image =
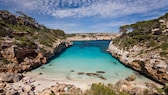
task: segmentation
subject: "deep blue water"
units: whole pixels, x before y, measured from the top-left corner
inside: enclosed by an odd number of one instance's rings
[[[34,70],[31,72],[38,75],[40,72],[43,73],[43,76],[47,76],[47,78],[50,78],[60,80],[80,80],[87,81],[106,82],[114,83],[116,82],[120,79],[124,79],[129,76],[133,74],[134,74],[137,76],[137,80],[148,80],[142,76],[137,74],[136,72],[131,69],[126,67],[122,64],[116,59],[109,54],[106,50],[107,49],[110,42],[111,41],[77,41],[72,44],[74,45],[68,48],[62,53],[58,56],[56,56],[45,65]],[[107,79],[105,80],[104,80],[96,76],[90,76],[86,75],[86,73],[96,73],[96,71],[102,71],[106,72],[100,75]],[[84,72],[85,74],[83,75],[76,74],[80,72]]]

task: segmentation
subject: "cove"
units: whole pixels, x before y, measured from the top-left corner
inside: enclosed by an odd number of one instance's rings
[[[57,55],[51,60],[46,64],[30,72],[36,75],[44,78],[56,80],[73,81],[95,83],[101,82],[106,83],[115,83],[121,79],[124,79],[131,75],[135,75],[136,77],[135,83],[136,82],[151,82],[151,80],[146,78],[135,71],[131,69],[126,67],[116,59],[112,56],[105,50],[107,49],[110,42],[111,41],[105,41],[103,40],[99,41],[74,41],[72,46],[68,48],[62,53],[59,56]],[[97,75],[91,75],[93,74],[99,74]]]

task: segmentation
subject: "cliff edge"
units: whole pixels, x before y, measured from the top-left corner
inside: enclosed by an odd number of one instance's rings
[[[115,57],[119,59],[122,63],[140,72],[154,80],[163,84],[167,85],[168,81],[168,13],[163,16],[157,19],[152,20],[148,21],[144,21],[135,23],[134,24],[126,25],[120,27],[120,32],[122,32],[122,35],[114,39],[109,45],[108,51]]]
[[[56,30],[47,28],[43,25],[40,24],[36,22],[34,18],[28,16],[22,12],[17,12],[19,16],[14,15],[9,12],[5,10],[0,10],[0,72],[16,72],[14,73],[27,71],[33,69],[46,63],[48,59],[55,55],[54,54],[58,53],[63,49],[64,49],[70,45],[71,45],[71,42],[67,41],[66,38],[66,34],[61,30]]]

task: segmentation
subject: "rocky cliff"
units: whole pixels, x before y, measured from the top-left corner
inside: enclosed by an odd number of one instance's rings
[[[130,29],[132,29],[132,31],[127,33],[125,31],[123,34],[112,41],[111,42],[109,46],[108,50],[113,56],[117,58],[124,64],[138,71],[154,80],[163,84],[167,85],[168,81],[168,30],[167,32],[168,26],[167,27],[168,19],[168,14],[166,14],[166,15],[154,20],[149,21],[145,21],[134,23],[136,24],[126,25],[119,28],[123,30]]]
[[[58,53],[63,49],[67,48],[67,47],[72,44],[70,42],[66,40],[66,36],[64,32],[61,30],[55,30],[47,28],[44,26],[39,24],[32,18],[28,16],[21,12],[18,12],[19,16],[14,15],[5,10],[0,10],[0,29],[1,27],[0,34],[0,72],[22,72],[30,70],[39,66],[46,63],[48,59]]]
[[[120,35],[116,34],[108,33],[78,33],[76,34],[67,34],[67,39],[71,41],[77,41],[90,40],[111,40]]]

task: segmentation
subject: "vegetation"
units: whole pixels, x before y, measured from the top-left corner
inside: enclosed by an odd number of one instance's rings
[[[119,92],[115,91],[111,85],[106,86],[106,85],[100,83],[98,84],[92,84],[91,88],[89,88],[91,89],[87,91],[85,95],[130,95],[125,92]]]
[[[0,39],[1,37],[5,37],[7,36],[11,38],[15,38],[17,43],[16,44],[22,47],[23,46],[25,46],[29,48],[37,48],[35,41],[39,42],[44,45],[50,47],[52,47],[53,42],[54,42],[58,39],[65,39],[66,37],[66,33],[65,35],[64,31],[60,30],[49,29],[42,25],[40,25],[36,22],[34,18],[28,16],[22,12],[20,11],[19,11],[16,13],[20,15],[18,16],[16,16],[9,13],[8,11],[4,10],[0,10],[0,29],[1,27],[0,34]]]
[[[168,93],[168,87],[167,85],[164,89],[164,91],[166,94],[167,95]]]
[[[164,22],[168,21],[168,14],[167,12],[164,16],[160,17],[157,19],[153,19],[153,20],[137,22],[133,24],[125,25],[124,25],[120,27],[120,31],[122,34],[122,35],[113,40],[113,44],[114,44],[120,47],[121,48],[127,49],[131,48],[136,45],[138,46],[142,46],[148,50],[146,51],[140,52],[142,53],[154,51],[156,51],[160,52],[160,55],[164,57],[168,58],[167,54],[168,50],[168,32],[166,29],[168,28]],[[165,32],[166,30],[167,32]]]
[[[46,47],[47,48],[52,48],[54,43],[59,40],[62,40],[66,38],[66,34],[63,32],[65,31],[52,29],[47,28],[43,25],[38,24],[35,19],[27,15],[20,11],[17,12],[18,16],[14,15],[9,12],[5,10],[0,10],[0,44],[4,44],[2,45],[0,45],[0,51],[5,48],[10,47],[13,45],[19,49],[35,49],[35,51],[39,51],[43,53],[43,54],[47,54],[51,51],[47,51]],[[11,63],[10,61],[2,56],[1,55],[0,62],[2,62],[5,64]]]

